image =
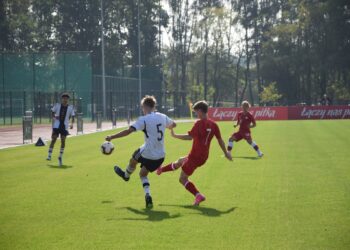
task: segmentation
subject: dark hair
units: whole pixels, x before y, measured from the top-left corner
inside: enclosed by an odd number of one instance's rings
[[[62,93],[61,96],[61,98],[65,97],[70,98],[70,95],[67,93]]]
[[[207,113],[208,111],[208,103],[206,101],[202,100],[203,101],[199,101],[194,104],[193,107],[194,110],[200,110],[204,113]]]
[[[155,107],[157,102],[155,97],[153,96],[146,95],[141,101],[141,105],[144,105],[148,107],[153,108]]]

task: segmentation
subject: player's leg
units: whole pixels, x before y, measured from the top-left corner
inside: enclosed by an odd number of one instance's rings
[[[231,152],[234,146],[234,142],[237,142],[241,140],[242,138],[242,137],[241,133],[237,132],[233,134],[232,134],[230,138],[229,139],[227,149],[230,153]]]
[[[143,159],[141,155],[140,149],[137,149],[133,154],[130,160],[128,165],[124,171],[118,166],[116,165],[114,168],[115,173],[121,177],[124,181],[128,181],[130,178],[130,177],[135,170],[138,163],[142,163],[142,159]]]
[[[198,205],[203,201],[205,200],[205,196],[201,194],[194,184],[188,179],[189,177],[189,175],[182,169],[179,180],[182,185],[191,193],[195,196],[195,198],[194,205]]]
[[[119,175],[120,177],[126,181],[127,181],[131,178],[130,177],[135,170],[138,163],[138,161],[132,157],[129,162],[128,166],[126,168],[124,172],[119,166],[118,168],[117,164],[114,168],[115,173]]]
[[[247,143],[253,147],[253,148],[257,153],[260,158],[261,156],[262,158],[263,154],[260,150],[258,145],[257,145],[255,141],[254,142],[250,136],[246,138]]]
[[[149,170],[144,166],[142,166],[139,174],[141,181],[145,194],[145,196],[146,208],[150,208],[149,209],[153,207],[152,197],[151,196],[150,189],[150,185],[147,175],[148,177]]]
[[[236,140],[235,136],[233,135],[229,138],[228,143],[227,150],[230,151],[233,149],[234,143]]]
[[[175,162],[169,164],[162,167],[159,167],[156,172],[157,174],[158,175],[159,175],[165,172],[174,171],[183,166],[183,165],[187,159],[187,157],[184,157],[180,158]]]
[[[63,165],[63,160],[62,160],[65,147],[66,141],[66,135],[62,134],[61,135],[61,144],[60,153],[58,159],[60,167],[61,166]]]
[[[51,137],[51,142],[49,147],[47,160],[51,160],[51,158],[54,146],[58,137],[58,134],[54,131],[53,130]]]

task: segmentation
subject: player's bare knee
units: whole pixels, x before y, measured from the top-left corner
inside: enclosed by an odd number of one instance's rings
[[[179,180],[180,183],[184,185],[185,185],[188,180],[188,176],[184,174],[184,173],[183,171],[180,175]]]
[[[175,170],[176,169],[180,168],[184,163],[185,159],[185,158],[180,158],[179,160],[174,163]]]
[[[65,148],[65,138],[62,138],[61,141],[61,148]]]
[[[138,163],[135,159],[131,158],[129,161],[129,166],[132,168],[136,168],[137,163]]]
[[[140,178],[145,177],[148,175],[149,171],[143,166],[140,171],[139,174]]]
[[[182,161],[178,161],[174,163],[173,166],[176,170],[177,169],[181,167],[182,165]]]
[[[187,183],[188,179],[187,177],[180,176],[179,181],[182,185],[185,185]]]

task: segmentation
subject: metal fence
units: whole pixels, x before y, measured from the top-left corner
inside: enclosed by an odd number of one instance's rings
[[[60,102],[60,92],[54,92],[7,91],[5,92],[0,91],[0,124],[6,125],[19,124],[22,122],[22,116],[25,115],[25,111],[31,110],[34,124],[51,123],[51,109],[55,103]],[[113,121],[113,110],[116,110],[114,119],[121,120],[133,119],[140,115],[140,103],[138,91],[123,91],[115,90],[107,92],[107,116],[105,120]],[[158,100],[157,110],[167,114],[172,117],[189,117],[190,115],[188,104],[181,105],[178,99],[179,93],[171,92],[165,92],[161,90],[152,90],[143,92],[143,95],[154,95]],[[74,105],[76,113],[81,113],[85,120],[90,121],[95,121],[97,112],[102,111],[101,98],[101,92],[84,92],[83,96],[89,95],[91,98],[87,100],[74,92],[70,92],[71,96],[70,103]]]

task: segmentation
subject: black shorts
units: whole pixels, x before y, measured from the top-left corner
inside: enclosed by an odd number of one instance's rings
[[[67,130],[62,128],[53,128],[53,130],[52,134],[54,134],[58,136],[61,135],[61,137],[64,136],[65,136],[65,137],[69,134]]]
[[[132,158],[138,162],[141,163],[141,167],[144,166],[148,171],[152,172],[159,168],[163,162],[164,160],[164,158],[159,159],[155,160],[147,159],[143,157],[142,156],[140,150],[141,149],[138,149],[133,153]]]

